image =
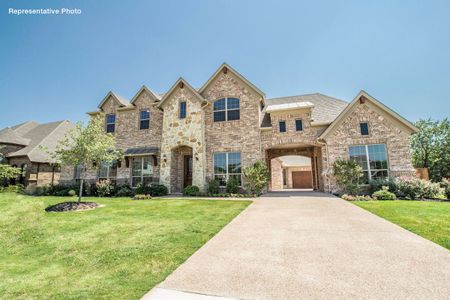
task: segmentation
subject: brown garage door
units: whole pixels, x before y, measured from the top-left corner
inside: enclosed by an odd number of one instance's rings
[[[292,174],[293,188],[304,189],[308,189],[312,188],[312,172],[310,171],[293,171]]]

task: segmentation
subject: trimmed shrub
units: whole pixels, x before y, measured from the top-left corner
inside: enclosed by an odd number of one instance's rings
[[[151,195],[147,194],[136,194],[133,198],[133,200],[143,200],[152,199]]]
[[[227,182],[226,187],[226,192],[229,193],[234,194],[238,193],[239,189],[239,183],[237,179],[231,176]]]
[[[373,200],[370,196],[366,195],[351,195],[345,194],[341,196],[341,198],[347,201],[369,201]]]
[[[199,187],[191,185],[189,186],[187,186],[183,191],[183,195],[190,196],[196,196],[199,192],[199,190],[200,192]]]
[[[445,178],[444,177],[440,183],[440,185],[443,190],[446,197],[446,198],[450,200],[450,181],[447,179]]]
[[[114,188],[114,187],[110,180],[106,179],[108,180],[102,180],[96,183],[97,191],[97,193],[99,197],[103,197],[107,196],[110,197]]]
[[[383,189],[383,185],[388,187],[390,192],[394,193],[397,197],[401,197],[402,196],[400,191],[398,190],[396,178],[390,177],[389,178],[373,180],[370,181],[369,193],[372,194],[375,192]]]
[[[15,184],[17,185],[11,185],[3,187],[0,187],[0,193],[22,193],[24,190],[24,186],[20,184]]]
[[[381,190],[377,191],[372,194],[372,198],[376,200],[396,200],[396,195],[393,193],[389,191],[389,187],[385,186],[383,186]]]
[[[75,190],[72,189],[68,191],[68,195],[73,197],[74,196],[78,195],[77,194]]]
[[[407,177],[403,176],[396,179],[396,184],[399,191],[404,194],[407,198],[411,199],[430,198],[441,198],[444,192],[439,183],[433,183],[429,181],[421,179],[414,177]]]
[[[213,179],[209,181],[208,180],[207,187],[207,193],[210,194],[219,194],[220,192],[220,184],[218,180],[217,179]]]
[[[166,186],[161,184],[152,184],[150,187],[150,195],[153,196],[164,196],[168,194],[168,190]]]
[[[119,187],[118,188],[115,194],[116,197],[128,197],[133,196],[133,191],[128,185],[124,185]]]
[[[243,169],[243,173],[245,177],[245,184],[249,191],[253,194],[260,195],[267,186],[270,180],[271,176],[270,171],[266,164],[263,160],[259,160],[251,165]]]
[[[47,186],[38,186],[35,184],[30,184],[25,188],[24,192],[25,194],[35,196],[41,196],[48,195],[49,187]]]
[[[361,167],[356,161],[352,160],[347,160],[339,159],[334,162],[333,167],[333,175],[335,176],[337,185],[347,193],[354,195],[358,194],[360,190],[361,181],[363,177],[363,172]]]

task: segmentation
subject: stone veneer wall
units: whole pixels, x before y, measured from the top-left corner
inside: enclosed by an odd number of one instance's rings
[[[250,87],[230,71],[225,74],[222,70],[203,92],[202,95],[210,104],[204,109],[205,117],[206,155],[206,175],[208,180],[213,179],[213,153],[218,152],[241,152],[241,163],[242,167],[247,166],[262,158],[260,143],[260,104],[263,98]],[[226,97],[240,98],[240,120],[217,122],[213,121],[213,101]]]
[[[164,112],[161,151],[161,160],[160,183],[165,185],[169,188],[169,192],[179,192],[179,186],[171,178],[171,174],[178,173],[175,169],[175,164],[179,169],[178,158],[173,155],[174,151],[177,147],[186,146],[192,148],[193,162],[193,173],[192,184],[198,186],[203,192],[205,188],[205,175],[204,171],[205,167],[204,121],[204,114],[202,108],[202,101],[190,89],[186,84],[184,87],[177,86],[170,96],[165,101],[163,105]],[[179,119],[179,104],[182,100],[186,100],[187,106],[187,114],[185,119]]]
[[[328,178],[326,186],[326,191],[337,191],[335,180],[331,177],[332,165],[338,159],[349,159],[348,148],[351,145],[380,144],[386,144],[389,166],[389,172],[391,176],[409,175],[414,176],[415,172],[411,160],[411,156],[409,140],[410,133],[408,129],[382,112],[369,102],[362,104],[358,104],[354,110],[330,135],[326,140],[328,147],[328,152],[329,162],[326,161],[326,155],[323,155],[323,165],[328,167]],[[369,136],[361,136],[359,122],[369,122]]]

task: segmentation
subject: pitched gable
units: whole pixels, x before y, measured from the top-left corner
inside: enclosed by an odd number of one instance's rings
[[[379,114],[384,116],[394,123],[410,133],[418,132],[418,129],[414,125],[386,106],[364,91],[360,91],[351,103],[346,107],[326,130],[321,134],[319,138],[325,139],[333,133],[343,122],[350,117],[353,112],[357,109],[358,105],[368,105]]]
[[[188,83],[184,79],[180,77],[167,93],[165,93],[161,100],[161,101],[158,105],[158,107],[163,108],[165,103],[177,89],[182,89],[186,88],[187,89],[193,94],[195,98],[202,102],[204,102],[205,101],[203,97]]]
[[[123,97],[111,91],[109,91],[105,97],[103,99],[98,106],[99,109],[102,109],[105,104],[108,100],[111,100],[115,102],[119,107],[123,107],[131,105],[130,104],[130,102]]]
[[[161,99],[161,97],[156,93],[144,85],[141,88],[132,99],[130,102],[130,104],[134,104],[140,97],[142,94],[143,93],[147,93],[153,101],[160,101]]]
[[[264,100],[265,99],[265,95],[262,91],[249,81],[243,76],[226,63],[223,63],[216,71],[200,89],[199,88],[199,93],[203,95],[203,94],[207,89],[215,80],[217,78],[221,75],[223,74],[227,74],[229,72],[234,75],[237,79],[247,86]]]

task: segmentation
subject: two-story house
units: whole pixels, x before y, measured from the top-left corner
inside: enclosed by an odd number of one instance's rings
[[[409,136],[418,130],[412,124],[362,90],[350,103],[320,93],[268,99],[262,91],[227,64],[222,64],[200,89],[194,88],[181,77],[165,94],[157,94],[144,85],[130,101],[112,92],[108,93],[91,115],[101,114],[105,121],[105,131],[115,134],[117,146],[125,152],[124,158],[117,162],[103,162],[89,169],[89,180],[111,179],[120,184],[127,183],[134,187],[140,184],[160,183],[166,185],[171,193],[181,192],[186,185],[195,185],[204,189],[208,180],[217,178],[223,186],[231,178],[235,178],[243,185],[242,169],[260,159],[266,160],[273,174],[269,189],[279,190],[289,186],[325,191],[332,191],[336,189],[331,167],[338,158],[355,158],[363,168],[366,180],[407,174],[414,175],[410,154]],[[281,158],[287,156],[300,156],[307,159],[309,165],[297,168],[284,166]],[[72,181],[77,178],[77,168],[65,168],[61,175],[61,180]]]

